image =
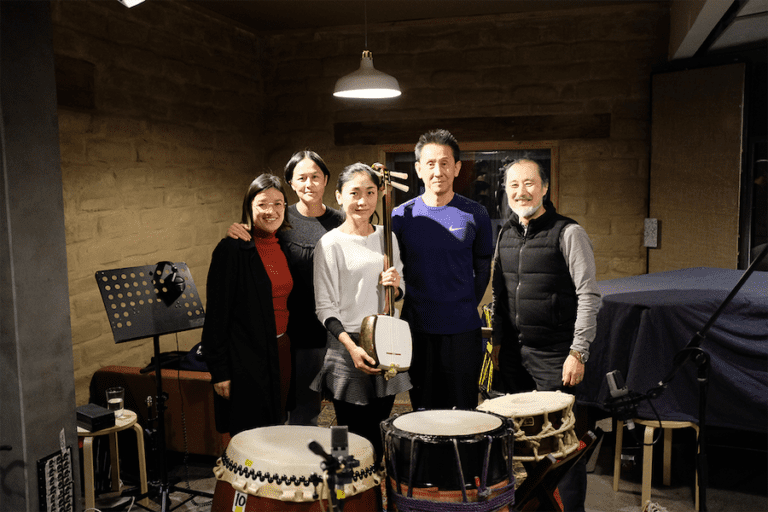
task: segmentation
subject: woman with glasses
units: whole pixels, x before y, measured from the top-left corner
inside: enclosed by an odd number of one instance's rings
[[[213,253],[207,281],[206,317],[202,335],[203,354],[212,377],[217,431],[234,435],[245,430],[284,423],[290,376],[290,342],[286,333],[288,321],[287,299],[294,284],[286,257],[275,233],[289,227],[285,218],[286,198],[281,179],[271,174],[261,174],[250,185],[243,200],[242,221],[251,236],[251,241],[223,238]]]
[[[292,385],[288,403],[288,425],[317,425],[322,406],[321,394],[310,389],[310,384],[322,366],[326,342],[326,329],[316,317],[313,278],[313,257],[316,244],[327,232],[341,225],[344,220],[344,213],[323,203],[325,190],[330,178],[330,172],[325,162],[315,151],[302,150],[293,154],[284,167],[284,180],[298,197],[298,202],[286,208],[286,217],[291,226],[289,230],[279,231],[277,235],[285,252],[294,282],[294,286],[288,302],[290,316],[287,332],[291,339],[292,371]],[[229,228],[228,236],[250,241],[250,235],[243,224],[235,223]]]

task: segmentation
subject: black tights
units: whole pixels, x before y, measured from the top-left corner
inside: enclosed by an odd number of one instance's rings
[[[338,425],[347,425],[349,431],[370,441],[375,451],[375,459],[377,466],[382,458],[382,437],[379,423],[390,417],[395,398],[395,395],[383,397],[377,397],[370,403],[366,405],[358,405],[334,399],[333,403]]]

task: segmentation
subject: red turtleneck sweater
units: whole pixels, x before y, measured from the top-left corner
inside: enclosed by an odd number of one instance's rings
[[[293,282],[285,255],[280,247],[275,233],[261,233],[257,232],[253,238],[258,252],[272,283],[272,295],[275,314],[276,327],[278,335],[285,333],[288,323],[289,313],[287,307],[287,299],[293,286]]]

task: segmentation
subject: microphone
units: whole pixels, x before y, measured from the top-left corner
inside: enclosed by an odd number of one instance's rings
[[[318,442],[313,440],[309,443],[308,448],[314,453],[324,459],[321,464],[323,467],[323,469],[335,471],[337,463],[335,459],[328,454]]]
[[[340,463],[346,459],[348,455],[348,426],[331,426],[331,456]]]
[[[343,500],[345,499],[344,486],[351,483],[353,479],[354,469],[360,465],[359,461],[349,454],[348,439],[348,426],[331,426],[331,454],[326,453],[321,445],[314,440],[309,443],[308,448],[317,455],[323,458],[321,464],[321,468],[329,474],[329,483],[334,486],[335,493],[332,496],[331,503],[343,510]]]
[[[629,392],[627,388],[622,375],[619,370],[615,370],[606,374],[606,378],[609,386],[610,393],[612,398],[617,399],[622,397],[628,395]]]
[[[331,446],[332,444],[331,454],[339,463],[336,476],[336,486],[337,494],[340,498],[344,499],[344,485],[352,483],[353,477],[353,470],[360,465],[360,462],[350,455],[348,449],[348,426],[331,426]]]
[[[620,370],[615,370],[606,374],[606,379],[608,384],[611,397],[605,404],[608,409],[612,411],[612,415],[617,419],[625,422],[629,430],[633,430],[635,425],[632,419],[636,416],[637,409],[636,402],[643,397],[636,395],[632,395],[626,385]]]

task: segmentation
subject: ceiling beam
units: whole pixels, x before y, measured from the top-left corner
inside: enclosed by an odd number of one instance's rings
[[[435,119],[418,119],[360,122],[334,122],[334,141],[337,146],[397,144],[410,143],[427,131],[444,126],[454,126],[450,132],[459,140],[466,142],[477,142],[493,140],[521,141],[608,138],[610,134],[611,122],[611,114],[579,114],[575,115],[545,115]]]
[[[672,1],[670,8],[670,41],[669,52],[670,60],[688,58],[693,57],[701,47],[733,2],[720,0],[692,0],[690,1]]]

